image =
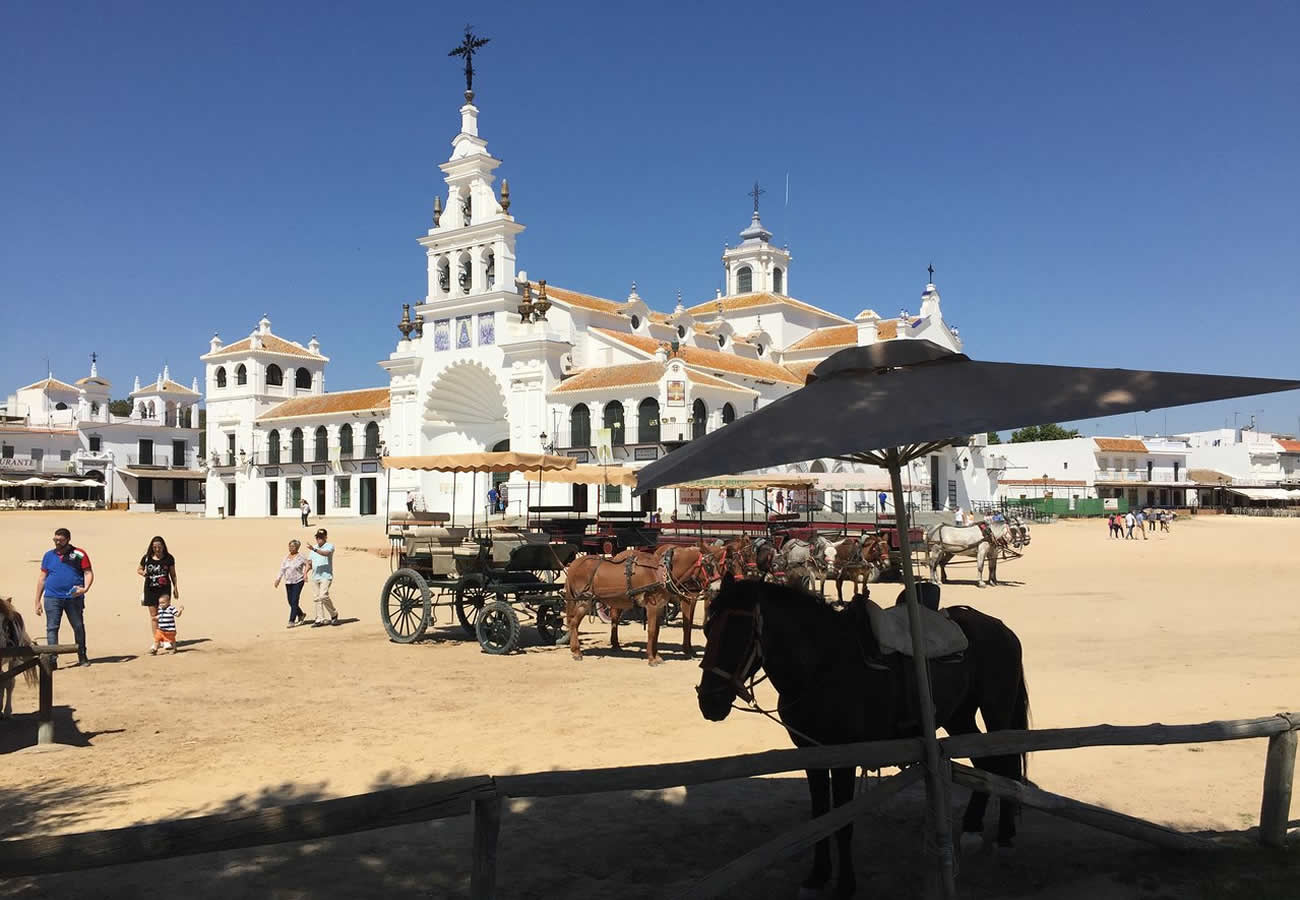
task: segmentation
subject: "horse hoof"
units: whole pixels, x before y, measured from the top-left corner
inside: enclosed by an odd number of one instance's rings
[[[572,653],[571,655],[572,661],[580,662],[584,659],[580,653]]]
[[[663,658],[656,656],[648,660],[649,665],[653,667],[657,667],[663,663]]]
[[[984,847],[984,839],[982,833],[978,832],[961,832],[959,839],[959,849],[962,854],[975,854],[981,852]]]

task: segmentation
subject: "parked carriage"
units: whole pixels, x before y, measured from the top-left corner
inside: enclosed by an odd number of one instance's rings
[[[437,620],[437,608],[453,609],[461,626],[489,654],[507,654],[518,647],[524,620],[531,621],[543,643],[553,644],[563,632],[563,587],[557,576],[578,552],[575,543],[553,542],[545,532],[494,530],[485,526],[456,527],[446,513],[412,512],[405,516],[390,516],[387,526],[392,572],[380,592],[381,621],[393,642],[410,643],[420,639]],[[384,460],[385,469],[463,472],[549,471],[570,468],[575,463],[571,458],[512,452],[499,452],[422,457],[389,457]]]

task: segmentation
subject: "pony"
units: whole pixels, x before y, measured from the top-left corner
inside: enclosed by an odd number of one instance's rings
[[[35,647],[35,642],[26,632],[23,618],[8,598],[0,597],[0,648]],[[12,711],[12,699],[15,677],[4,678],[4,673],[21,664],[23,660],[12,658],[0,658],[0,719],[10,718]],[[23,674],[26,683],[30,688],[38,683],[38,674],[35,668],[28,668]]]
[[[647,634],[646,654],[649,665],[656,666],[663,662],[657,651],[660,620],[664,607],[670,598],[676,597],[681,604],[683,625],[683,653],[689,658],[694,655],[691,634],[696,603],[706,595],[711,584],[718,579],[726,552],[722,546],[708,552],[696,547],[677,547],[669,545],[656,554],[631,549],[614,561],[591,555],[578,557],[565,568],[564,596],[571,654],[576,661],[582,659],[577,626],[598,602],[607,605],[611,615],[611,647],[619,651],[618,627],[621,611],[638,605],[645,607]]]
[[[859,593],[857,580],[862,579],[863,590],[868,583],[878,580],[889,559],[889,546],[885,537],[878,534],[864,534],[860,537],[849,537],[829,547],[826,559],[829,571],[835,578],[838,602],[843,604],[842,581],[850,577],[855,594]]]
[[[892,739],[920,734],[911,661],[897,653],[884,653],[870,626],[866,597],[859,595],[841,612],[810,594],[788,586],[726,577],[704,626],[706,645],[697,693],[700,712],[710,722],[726,719],[738,697],[752,703],[755,674],[761,667],[779,694],[777,712],[797,747]],[[1027,728],[1030,703],[1023,671],[1021,645],[1016,635],[1001,621],[961,605],[945,611],[967,637],[968,649],[956,656],[930,662],[936,723],[952,735],[978,732],[975,713],[980,712],[989,731]],[[853,799],[855,767],[806,770],[813,818]],[[835,833],[839,866],[835,897],[850,897],[857,888],[851,853],[852,824]],[[816,844],[812,869],[801,887],[819,893],[831,880],[829,838]],[[974,792],[962,819],[963,846],[981,836],[988,795]],[[1026,776],[1023,754],[973,759],[976,767],[1021,781]],[[996,842],[1001,849],[1013,845],[1017,804],[1001,798]]]
[[[977,567],[977,585],[982,588],[984,584],[984,568],[987,561],[989,572],[989,584],[997,584],[997,559],[1001,548],[1009,543],[1011,538],[1011,528],[1002,517],[996,515],[993,519],[967,526],[936,525],[926,533],[926,555],[929,567],[931,581],[939,581],[938,575],[942,575],[942,581],[946,583],[946,563],[956,556],[970,556],[975,558]]]

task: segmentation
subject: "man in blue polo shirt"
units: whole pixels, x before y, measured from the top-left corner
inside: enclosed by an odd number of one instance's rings
[[[47,618],[47,645],[57,645],[62,618],[66,614],[71,625],[78,650],[78,666],[88,666],[84,625],[84,596],[95,580],[90,560],[85,551],[70,545],[70,530],[61,527],[54,532],[54,549],[46,552],[41,563],[41,572],[36,587],[35,610],[38,617],[44,614]],[[57,667],[57,657],[51,657],[51,667]]]

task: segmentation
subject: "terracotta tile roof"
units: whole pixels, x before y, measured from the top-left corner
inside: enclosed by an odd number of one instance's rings
[[[688,365],[697,368],[753,378],[766,381],[796,384],[802,383],[784,367],[764,361],[747,359],[730,353],[682,345],[679,351],[680,358]],[[649,337],[625,334],[594,327],[591,331],[616,340],[652,355],[661,343]]]
[[[1105,438],[1095,438],[1094,441],[1099,451],[1144,453],[1148,452],[1146,446],[1141,440],[1131,439]]]
[[[622,303],[558,287],[549,283],[546,287],[548,299],[567,305],[597,311],[618,314]],[[537,282],[530,282],[535,300],[539,292],[539,286]]]
[[[1300,440],[1282,439],[1278,438],[1274,440],[1281,446],[1283,452],[1288,453],[1300,453]]]
[[[52,389],[78,393],[79,391],[77,387],[58,380],[50,376],[45,379],[18,389],[20,391],[37,389],[46,390]]]
[[[798,381],[801,384],[805,383],[808,374],[819,364],[821,360],[809,360],[786,363],[784,366]]]
[[[1003,485],[1018,486],[1086,486],[1088,482],[1081,480],[1064,480],[1053,478],[1043,478],[1039,478],[999,480],[999,484]]]
[[[881,320],[876,323],[877,337],[878,340],[889,340],[896,339],[898,335],[898,324],[897,320]]]
[[[585,370],[567,379],[554,389],[552,393],[578,391],[653,384],[658,382],[665,370],[665,364],[658,361],[599,367]]]
[[[291,399],[277,405],[259,417],[258,421],[277,419],[330,415],[340,413],[389,409],[389,387],[382,387],[320,394]]]
[[[658,324],[668,324],[669,320],[669,315],[665,313],[651,311],[648,316],[649,320],[653,323]]]
[[[857,325],[842,325],[819,328],[806,335],[787,348],[787,352],[857,345]]]
[[[79,379],[76,383],[77,386],[92,384],[108,387],[112,385],[107,380],[97,376],[89,376]]]
[[[195,397],[201,396],[200,394],[172,380],[165,380],[160,391],[156,382],[151,382],[142,386],[140,390],[131,392],[127,397],[133,397],[137,395],[164,394],[180,394]]]
[[[731,390],[753,395],[758,393],[751,389],[730,383],[712,376],[697,372],[688,368],[687,373],[688,380],[697,385]]]
[[[285,340],[270,333],[261,335],[262,345],[260,352],[265,352],[321,360],[326,358],[320,354],[313,353],[298,343]],[[251,352],[251,337],[226,346],[214,352],[210,352],[200,357],[201,360],[216,359],[230,355],[241,354]]]
[[[1186,476],[1187,480],[1191,481],[1198,484],[1211,485],[1219,484],[1222,485],[1232,484],[1232,477],[1216,470],[1208,469],[1199,469],[1193,468],[1188,470]]]
[[[724,312],[729,312],[761,306],[784,305],[807,312],[811,312],[820,316],[842,322],[849,321],[843,317],[787,296],[764,292],[757,292],[712,299],[692,306],[686,310],[693,315],[716,311],[720,301]]]

